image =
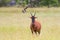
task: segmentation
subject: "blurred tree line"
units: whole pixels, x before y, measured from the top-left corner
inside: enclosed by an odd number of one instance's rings
[[[10,6],[8,5],[12,6],[10,4],[16,3],[14,4],[16,5],[23,6],[27,6],[25,5],[30,4],[34,6],[35,7],[40,7],[45,6],[50,7],[54,6],[52,7],[59,7],[60,5],[60,0],[0,0],[0,7],[3,6]]]

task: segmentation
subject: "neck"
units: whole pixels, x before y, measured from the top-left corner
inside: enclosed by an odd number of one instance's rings
[[[32,23],[36,22],[35,21],[35,19],[32,19]]]

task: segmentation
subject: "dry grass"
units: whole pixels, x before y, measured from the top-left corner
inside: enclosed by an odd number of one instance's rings
[[[37,9],[39,8],[33,8],[32,10],[30,9],[31,8],[27,9],[27,13],[25,14],[21,13],[22,8],[0,8],[0,40],[60,40],[60,8],[41,8]],[[37,12],[36,16],[39,17],[37,19],[41,24],[42,25],[41,34],[39,35],[34,35],[36,34],[33,35],[31,34],[30,27],[29,28],[31,20],[30,20],[29,16],[30,17],[29,11],[30,12],[31,11],[35,11]]]
[[[59,8],[55,8],[54,7],[50,8],[28,8],[27,10],[28,14],[30,12],[36,12],[34,11],[39,12],[51,12],[49,13],[54,12],[55,13],[60,12],[60,6]],[[11,7],[1,7],[0,9],[0,13],[4,13],[2,12],[9,13],[22,13],[23,8]]]

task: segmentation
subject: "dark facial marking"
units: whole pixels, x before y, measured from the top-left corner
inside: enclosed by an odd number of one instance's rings
[[[32,19],[32,23],[34,23],[35,19],[35,17],[33,16],[30,18]]]

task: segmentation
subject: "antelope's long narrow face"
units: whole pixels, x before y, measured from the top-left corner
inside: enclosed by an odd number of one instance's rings
[[[31,14],[32,23],[36,22],[35,21],[35,17],[36,19],[35,14],[33,15]]]
[[[32,23],[34,23],[35,19],[35,17],[33,16],[30,18],[32,19]]]

